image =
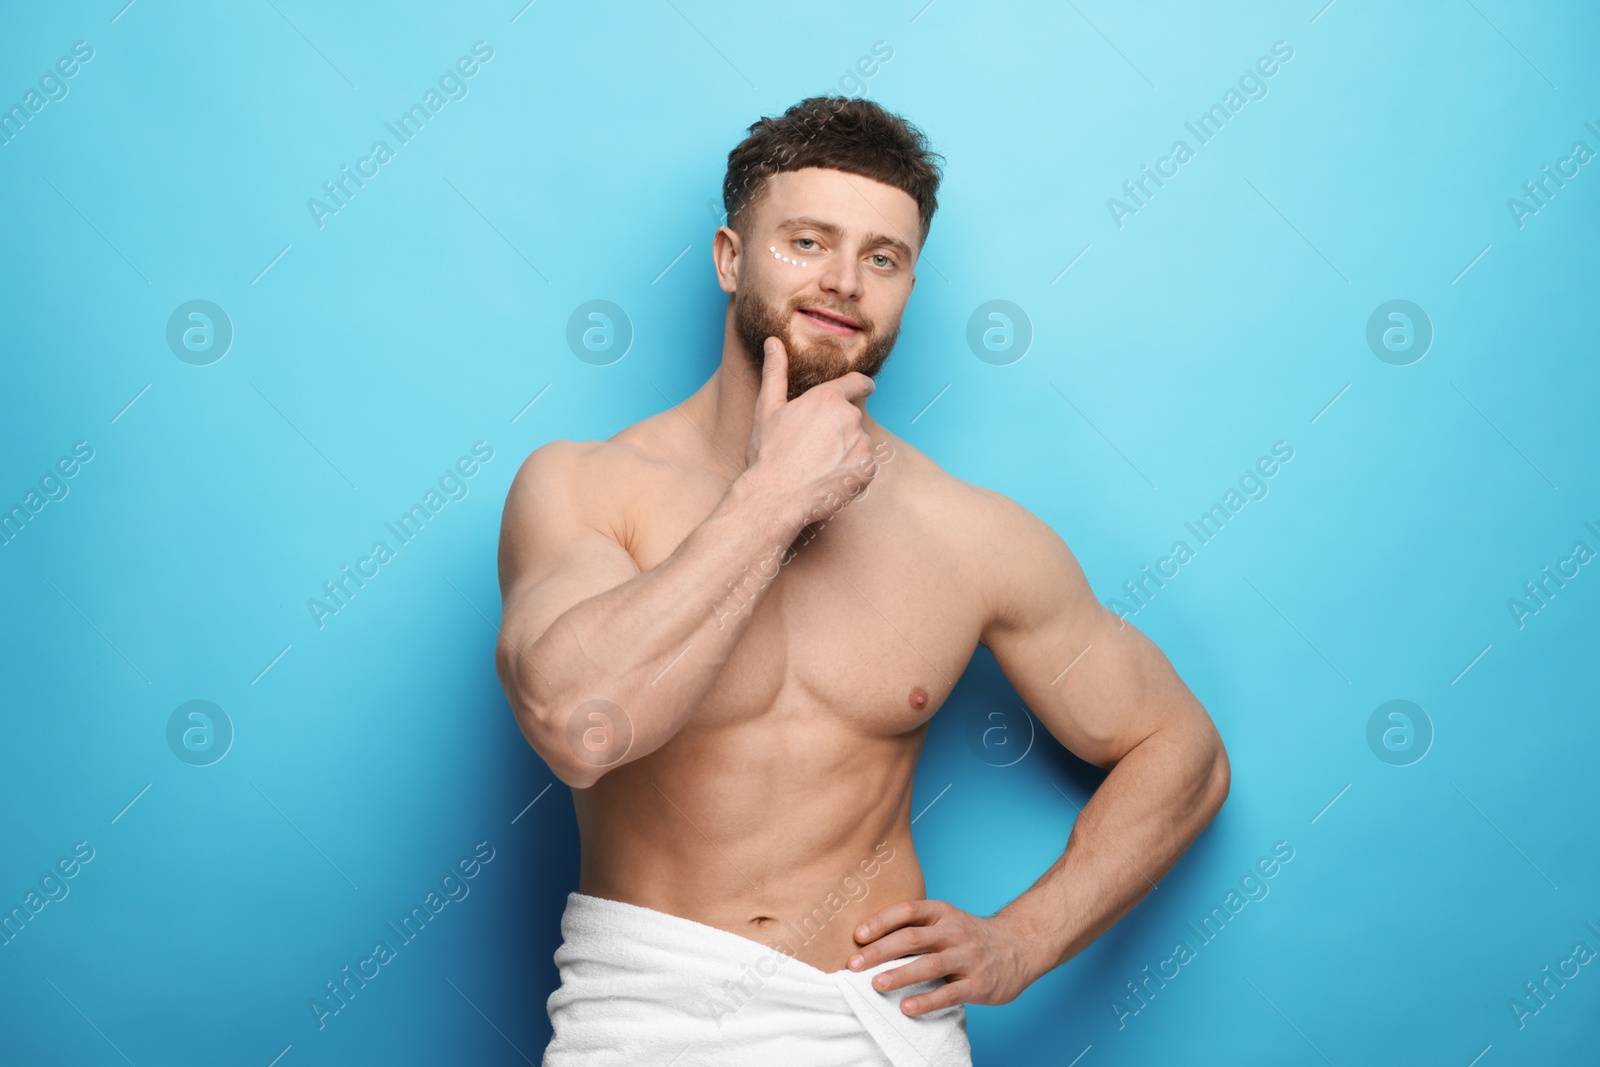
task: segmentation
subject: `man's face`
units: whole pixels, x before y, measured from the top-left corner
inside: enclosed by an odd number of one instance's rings
[[[764,362],[764,341],[777,336],[788,353],[789,400],[815,385],[854,370],[874,377],[895,345],[904,308],[913,286],[920,220],[915,200],[903,191],[868,178],[831,169],[809,167],[772,176],[762,200],[750,210],[749,238],[740,249],[734,305],[735,329],[758,372]]]

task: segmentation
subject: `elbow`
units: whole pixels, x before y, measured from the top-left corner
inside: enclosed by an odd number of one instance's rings
[[[1217,741],[1210,769],[1208,783],[1208,794],[1212,816],[1221,809],[1231,789],[1231,767],[1226,751],[1219,737]]]
[[[593,766],[571,758],[562,759],[557,752],[541,751],[541,755],[555,776],[567,786],[574,789],[587,789],[593,786],[605,772],[605,768]]]
[[[496,647],[496,669],[522,735],[562,783],[574,789],[588,789],[629,754],[633,741],[633,724],[625,710],[607,699],[578,699],[555,688],[544,673],[529,660],[525,651],[503,636]]]
[[[543,675],[526,660],[526,654],[502,633],[495,652],[496,670],[514,717],[526,741],[539,755],[558,779],[571,788],[589,788],[604,770],[584,761],[569,739],[570,732],[555,711],[565,703],[553,694]]]
[[[561,782],[574,789],[586,789],[595,784],[608,768],[592,760],[583,748],[587,731],[577,716],[566,716],[574,722],[570,727],[551,714],[545,706],[526,701],[519,704],[513,700],[513,713],[523,736]]]
[[[513,705],[513,712],[523,736],[544,761],[556,778],[569,787],[576,789],[590,788],[604,772],[604,768],[585,762],[570,743],[565,731],[537,706]]]

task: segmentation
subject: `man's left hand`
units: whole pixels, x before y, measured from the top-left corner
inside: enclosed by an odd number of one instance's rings
[[[1003,916],[980,918],[940,900],[905,900],[886,907],[858,926],[853,935],[862,948],[848,960],[851,971],[860,971],[890,960],[917,953],[926,953],[905,966],[880,973],[873,980],[874,988],[882,992],[942,977],[949,981],[931,992],[901,1000],[900,1008],[905,1015],[918,1015],[962,1002],[997,1006],[1014,1000],[1038,975],[1033,963],[1039,946]]]

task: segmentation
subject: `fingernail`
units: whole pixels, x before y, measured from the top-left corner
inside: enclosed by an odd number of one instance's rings
[[[869,933],[869,927],[864,924],[857,928],[856,934],[859,937],[865,938]]]
[[[862,965],[864,961],[862,956],[858,954],[850,958],[848,965],[851,969],[859,969]]]

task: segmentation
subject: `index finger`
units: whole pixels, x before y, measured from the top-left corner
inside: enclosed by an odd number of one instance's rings
[[[846,400],[853,402],[875,392],[875,383],[873,379],[859,371],[850,371],[830,381],[836,384]]]
[[[933,900],[904,900],[888,906],[861,923],[853,932],[858,943],[865,944],[901,927],[914,924],[921,925],[932,924],[937,918],[937,909]]]

